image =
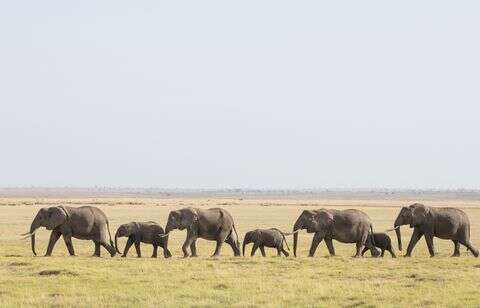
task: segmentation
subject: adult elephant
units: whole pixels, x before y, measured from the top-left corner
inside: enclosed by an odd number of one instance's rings
[[[400,226],[407,225],[414,229],[409,243],[405,257],[410,257],[415,245],[424,235],[431,258],[435,255],[433,241],[433,237],[444,239],[452,240],[454,244],[454,252],[452,256],[460,256],[460,244],[466,246],[476,258],[479,254],[479,250],[472,246],[470,240],[470,223],[467,214],[460,209],[444,207],[430,207],[419,203],[415,203],[407,207],[402,207],[394,223],[394,227],[396,232],[398,242],[399,250],[402,250]]]
[[[95,245],[95,249],[94,256],[100,256],[100,246],[103,246],[110,254],[113,257],[116,253],[110,233],[108,220],[105,214],[99,208],[87,206],[78,207],[54,206],[56,207],[41,208],[36,215],[31,224],[30,231],[24,235],[31,237],[31,246],[33,254],[36,255],[35,246],[35,233],[38,228],[45,227],[52,231],[45,256],[50,256],[55,245],[58,240],[62,235],[68,250],[71,256],[75,255],[71,237],[84,240],[92,240]]]
[[[313,257],[318,246],[321,241],[325,240],[330,255],[335,255],[335,252],[332,240],[336,240],[345,243],[356,243],[356,252],[355,257],[361,257],[361,253],[364,247],[366,247],[371,250],[373,256],[377,257],[380,253],[375,247],[369,239],[369,232],[373,233],[371,221],[367,214],[359,210],[351,209],[344,210],[326,209],[318,209],[314,210],[304,210],[296,221],[293,228],[294,236],[293,248],[295,257],[297,256],[298,230],[305,229],[309,233],[315,233],[311,245],[309,256]]]
[[[187,207],[175,211],[171,211],[169,214],[164,236],[168,236],[169,232],[175,229],[183,230],[187,229],[187,236],[182,248],[185,257],[189,256],[188,249],[190,248],[192,257],[197,256],[196,249],[196,240],[200,238],[213,241],[216,241],[216,248],[213,257],[219,256],[221,248],[224,242],[228,243],[231,246],[235,256],[240,256],[240,249],[237,232],[235,228],[234,221],[230,213],[223,209],[219,208],[204,209]]]

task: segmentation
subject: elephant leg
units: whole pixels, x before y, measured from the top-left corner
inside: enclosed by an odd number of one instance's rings
[[[433,239],[433,235],[429,234],[426,234],[424,235],[429,252],[430,256],[433,257],[434,257],[435,254],[434,247]]]
[[[168,250],[169,249],[164,246],[166,245],[162,245],[164,256],[164,258],[170,258],[172,255],[170,251]]]
[[[461,244],[467,247],[467,249],[469,249],[475,257],[478,257],[479,255],[479,250],[474,247],[473,247],[469,241],[460,241]]]
[[[99,242],[95,241],[94,242],[94,246],[95,246],[93,255],[91,256],[95,256],[100,257],[100,248],[101,246]]]
[[[282,246],[281,251],[285,256],[286,257],[290,256],[288,255],[290,254],[286,251],[285,250]]]
[[[238,240],[236,240],[230,236],[225,240],[226,243],[230,245],[234,253],[234,256],[240,256],[241,254],[241,252],[238,244]]]
[[[153,258],[157,258],[158,245],[156,244],[152,244],[153,246],[153,253],[151,257]]]
[[[335,250],[334,248],[332,239],[325,239],[325,242],[330,255],[333,256],[335,256]]]
[[[140,245],[140,241],[135,241],[134,243],[138,259],[139,258],[141,258],[141,252]]]
[[[383,247],[381,250],[381,256],[383,259],[385,251],[385,250]]]
[[[55,245],[59,238],[60,238],[61,234],[59,231],[54,231],[56,230],[52,231],[50,237],[47,249],[45,256],[51,256],[53,249]]]
[[[316,232],[312,240],[310,251],[309,253],[309,257],[313,257],[318,246],[323,239],[323,234]]]
[[[357,258],[362,256],[361,253],[361,252],[365,246],[363,242],[360,242],[362,241],[356,243],[356,254],[353,256]]]
[[[191,257],[197,257],[198,255],[197,256],[196,243],[196,239],[194,242],[193,240],[190,246],[190,249],[192,254]]]
[[[261,253],[263,257],[267,257],[266,256],[265,250],[263,245],[259,246]]]
[[[131,237],[129,237],[126,244],[123,255],[122,256],[122,257],[126,257],[130,248],[133,244],[134,243],[134,239]]]
[[[408,246],[407,249],[407,251],[405,257],[411,257],[411,254],[416,244],[421,238],[424,235],[416,228],[414,228],[414,230]]]
[[[63,238],[70,255],[71,256],[75,256],[74,250],[72,242],[72,238],[71,234],[63,234]]]
[[[458,240],[452,240],[454,244],[454,252],[452,256],[452,257],[456,257],[460,256],[460,242],[459,244]]]
[[[368,252],[368,248],[366,247],[364,247],[361,253],[362,257],[364,255],[367,250]]]
[[[254,244],[251,251],[251,255],[252,257],[256,254],[255,253],[259,246],[257,243],[254,243]]]
[[[390,246],[388,249],[389,253],[391,254],[392,258],[396,258],[396,256],[394,252],[392,247]]]
[[[186,240],[182,246],[182,250],[184,254],[184,258],[187,258],[189,255],[188,249],[191,245],[196,239],[192,234],[188,234],[187,232],[187,236]]]
[[[277,257],[281,257],[282,249],[281,247],[277,247],[276,250],[277,248]]]
[[[102,246],[110,253],[111,257],[115,256],[116,252],[116,251],[115,247],[112,246],[108,243],[104,242],[100,242],[101,247]]]
[[[213,253],[212,257],[216,257],[220,256],[220,252],[223,244],[227,238],[229,234],[227,232],[223,231],[221,231],[217,238],[216,242],[216,246],[214,254]]]

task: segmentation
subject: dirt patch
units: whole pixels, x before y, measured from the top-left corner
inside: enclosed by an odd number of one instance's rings
[[[14,267],[21,266],[26,266],[31,265],[31,263],[25,262],[13,262],[8,265],[12,266],[16,266]]]
[[[228,286],[224,284],[218,284],[213,287],[215,290],[227,290],[228,288]]]
[[[64,270],[44,270],[37,273],[41,276],[50,276],[65,275],[78,276],[78,274],[76,273]]]

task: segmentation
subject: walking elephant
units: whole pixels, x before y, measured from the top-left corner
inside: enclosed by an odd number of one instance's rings
[[[284,248],[283,243],[285,242],[287,249],[290,250],[288,244],[286,240],[285,235],[290,235],[293,233],[285,233],[275,228],[271,228],[269,229],[257,229],[247,232],[245,235],[243,242],[242,254],[245,255],[245,248],[247,244],[252,243],[254,244],[251,252],[251,256],[254,256],[257,249],[260,248],[261,253],[265,258],[266,254],[264,248],[265,247],[277,248],[277,256],[281,256],[282,252],[288,258],[289,254]]]
[[[152,244],[153,250],[152,259],[157,257],[158,246],[163,248],[164,257],[167,258],[171,257],[171,253],[167,248],[168,236],[164,237],[160,236],[164,234],[163,228],[158,224],[152,221],[146,222],[131,222],[126,224],[122,224],[117,230],[115,236],[115,247],[117,252],[121,253],[118,248],[118,237],[128,237],[128,239],[122,257],[126,257],[129,249],[134,243],[137,254],[137,257],[141,257],[140,242]]]
[[[430,207],[419,203],[415,203],[407,207],[403,206],[394,223],[394,227],[396,232],[398,242],[399,250],[402,250],[400,226],[409,224],[411,228],[414,228],[409,244],[407,248],[406,257],[410,257],[415,245],[424,235],[431,258],[435,255],[433,240],[434,236],[443,239],[452,240],[454,247],[454,252],[452,256],[460,256],[460,244],[466,246],[472,253],[475,257],[479,257],[479,251],[470,243],[470,223],[467,214],[460,209],[444,207]]]
[[[197,256],[196,249],[196,240],[200,238],[213,241],[216,241],[216,248],[213,257],[219,256],[221,248],[224,242],[228,243],[231,247],[236,257],[241,255],[239,246],[238,235],[234,225],[234,221],[230,213],[223,209],[219,208],[204,209],[188,207],[169,212],[168,220],[165,231],[165,237],[174,229],[187,230],[187,236],[182,248],[185,257],[189,256],[188,248],[190,248],[192,258]]]
[[[103,211],[98,208],[89,206],[76,207],[56,206],[55,207],[43,208],[40,209],[31,223],[30,232],[23,234],[27,237],[31,236],[31,246],[33,254],[36,255],[35,248],[35,233],[39,227],[44,227],[52,231],[45,256],[50,256],[55,245],[60,236],[62,235],[68,250],[71,256],[75,255],[71,237],[83,240],[92,240],[95,245],[94,256],[100,256],[100,246],[102,246],[109,252],[112,257],[115,255],[116,251],[114,247],[109,228],[109,223],[107,218]]]
[[[365,246],[372,251],[372,255],[376,257],[380,254],[371,241],[368,236],[371,231],[373,234],[372,224],[367,214],[359,210],[351,209],[344,210],[326,209],[318,209],[314,210],[304,210],[296,221],[293,228],[293,233],[304,228],[309,233],[314,233],[309,254],[310,257],[313,257],[318,246],[321,241],[325,240],[330,255],[335,255],[335,252],[332,240],[336,240],[345,243],[356,243],[356,252],[355,257],[361,257],[362,250]],[[296,257],[298,238],[298,233],[295,233],[293,245],[294,255]]]

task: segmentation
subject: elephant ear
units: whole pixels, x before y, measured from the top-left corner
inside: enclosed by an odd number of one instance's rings
[[[320,224],[323,226],[328,228],[332,226],[334,222],[334,216],[329,212],[325,211],[321,211],[318,215],[317,218]]]
[[[125,236],[128,237],[131,235],[139,233],[139,227],[137,223],[136,222],[132,222],[125,225]]]
[[[191,227],[197,223],[199,219],[197,211],[193,208],[187,208],[182,211],[182,225],[186,227]]]
[[[48,217],[46,221],[46,227],[48,230],[52,230],[64,223],[67,219],[67,214],[65,210],[59,207],[52,207],[47,210],[48,214]]]

